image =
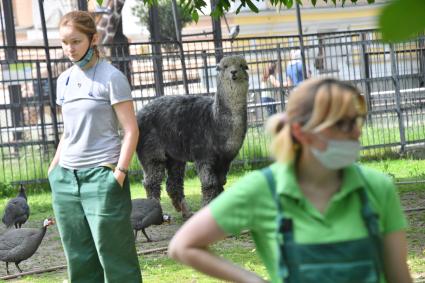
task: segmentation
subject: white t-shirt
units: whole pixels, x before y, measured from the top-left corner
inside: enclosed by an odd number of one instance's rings
[[[79,169],[95,167],[105,163],[117,164],[120,155],[121,141],[119,134],[119,123],[112,105],[124,101],[132,100],[131,91],[127,78],[116,68],[104,60],[100,60],[98,64],[86,70],[73,66],[61,74],[57,81],[57,104],[61,106],[64,125],[63,140],[59,163],[63,167],[70,169]]]

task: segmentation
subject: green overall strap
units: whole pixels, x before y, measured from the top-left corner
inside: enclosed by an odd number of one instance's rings
[[[294,241],[288,238],[288,233],[283,233],[282,227],[291,228],[288,226],[292,226],[292,222],[291,219],[285,219],[283,211],[282,206],[276,191],[276,185],[272,170],[268,167],[261,169],[261,171],[265,176],[267,180],[269,189],[270,189],[273,198],[277,206],[277,214],[276,219],[278,230],[280,233],[284,235],[284,241]],[[279,247],[279,258],[278,273],[280,278],[286,278],[289,274],[288,270],[284,256],[281,252],[281,250]],[[290,233],[290,237],[294,234]]]
[[[360,194],[360,199],[362,203],[362,216],[366,224],[369,236],[372,240],[376,249],[376,265],[378,275],[380,275],[380,271],[382,271],[383,261],[382,238],[379,229],[379,225],[378,220],[379,216],[373,211],[370,205],[366,191],[364,188],[361,188],[359,192]],[[360,167],[357,164],[355,167],[361,177],[363,181],[366,185],[366,187],[370,188],[370,185],[361,171]]]

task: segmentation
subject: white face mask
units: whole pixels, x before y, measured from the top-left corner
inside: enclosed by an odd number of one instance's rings
[[[327,168],[335,170],[343,168],[353,163],[358,159],[361,147],[359,141],[345,140],[336,140],[328,139],[327,142],[327,146],[326,150],[322,151],[315,148],[311,147],[311,152],[322,165]]]

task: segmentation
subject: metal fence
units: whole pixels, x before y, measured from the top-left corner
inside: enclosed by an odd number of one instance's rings
[[[423,145],[425,141],[425,46],[425,37],[419,37],[414,40],[398,44],[384,44],[379,40],[380,34],[371,30],[313,34],[304,35],[303,41],[307,74],[311,77],[331,76],[354,83],[366,97],[369,113],[362,140],[364,156],[378,158],[392,152],[404,152],[412,145]],[[182,45],[158,42],[136,43],[103,47],[105,56],[124,72],[130,81],[136,110],[140,109],[153,98],[160,95],[182,94],[197,95],[213,95],[216,88],[216,64],[221,55],[241,54],[245,57],[249,64],[250,84],[248,100],[248,133],[236,162],[252,162],[267,159],[267,141],[262,126],[268,115],[267,106],[259,98],[266,92],[272,93],[278,111],[283,110],[290,90],[286,87],[274,88],[264,87],[261,83],[263,69],[271,62],[276,62],[279,70],[278,77],[282,84],[286,79],[285,70],[290,60],[289,51],[300,48],[299,36],[281,36],[276,37],[246,38],[222,41],[222,49],[215,49],[213,40],[197,41],[185,41]],[[45,182],[47,167],[54,154],[55,147],[63,128],[60,112],[55,105],[55,82],[58,75],[70,65],[59,47],[48,48],[50,61],[46,62],[46,52],[44,47],[29,46],[0,47],[0,182]],[[130,168],[139,170],[136,160]],[[47,72],[47,63],[52,67],[51,73]]]

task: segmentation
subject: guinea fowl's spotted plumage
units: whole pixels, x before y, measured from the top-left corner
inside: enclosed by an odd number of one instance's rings
[[[160,225],[165,221],[169,221],[170,219],[168,215],[164,215],[160,203],[155,199],[133,199],[132,202],[131,223],[135,233],[135,240],[137,237],[137,233],[140,229],[150,243],[151,240],[145,232],[145,228],[146,228],[152,225]]]
[[[18,265],[22,261],[27,259],[35,253],[39,246],[46,232],[47,226],[53,224],[53,220],[47,219],[43,223],[43,228],[23,228],[19,229],[7,230],[0,238],[0,260],[6,262],[6,268],[7,274],[9,274],[8,265],[9,262],[14,262],[18,270],[22,272]]]
[[[6,205],[2,221],[9,229],[13,224],[16,228],[20,228],[28,219],[30,214],[30,209],[27,202],[27,197],[25,191],[25,189],[21,183],[20,191],[17,197],[10,200]]]

